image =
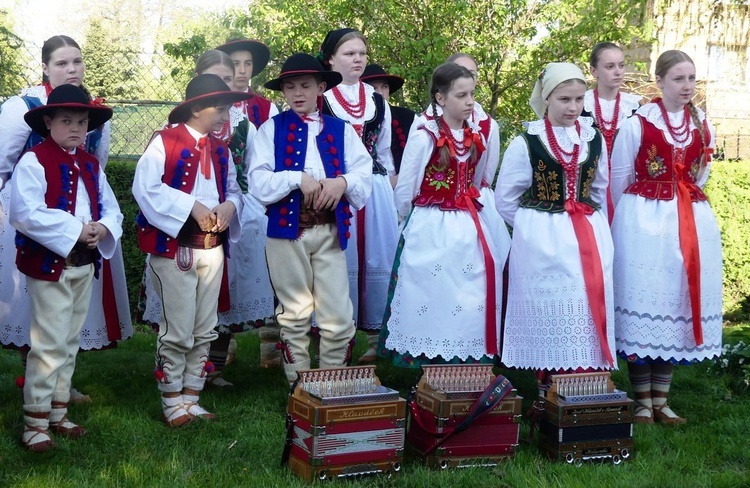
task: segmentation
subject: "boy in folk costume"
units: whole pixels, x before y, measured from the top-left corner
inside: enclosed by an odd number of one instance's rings
[[[247,93],[251,97],[234,104],[257,129],[271,117],[278,115],[279,111],[276,105],[270,100],[255,93],[250,85],[251,79],[262,72],[270,59],[270,50],[263,42],[249,39],[235,39],[215,48],[229,55],[234,65],[233,91]],[[246,193],[244,202],[245,206],[244,220],[242,226],[245,235],[262,235],[261,241],[247,247],[249,254],[245,259],[257,257],[262,251],[265,229],[267,222],[262,206],[251,194]],[[260,364],[262,368],[281,367],[280,353],[276,346],[279,340],[279,326],[267,317],[259,331],[261,341],[260,350]],[[211,357],[217,360],[224,354],[227,364],[233,362],[237,344],[232,338],[228,345],[219,334],[219,339],[211,345]],[[258,277],[261,281],[256,283],[256,288],[266,287],[270,288],[269,279],[266,273]],[[227,382],[215,380],[213,384],[221,385]],[[253,277],[244,277],[247,281]],[[217,375],[218,371],[211,376]]]
[[[203,74],[192,79],[186,89],[186,99],[169,114],[169,124],[176,124],[157,133],[138,162],[133,183],[133,194],[140,208],[137,218],[139,249],[150,254],[149,273],[163,305],[163,314],[159,325],[155,373],[162,396],[163,418],[168,427],[179,427],[196,417],[210,419],[215,416],[198,405],[199,395],[204,386],[209,345],[216,337],[217,314],[216,309],[223,274],[224,246],[228,245],[227,229],[233,224],[229,234],[234,240],[239,234],[239,224],[235,216],[240,208],[241,192],[236,180],[236,169],[230,162],[227,144],[212,135],[228,118],[229,105],[248,96],[231,90],[217,75]]]
[[[227,53],[235,64],[235,76],[233,82],[233,90],[248,94],[248,98],[234,105],[241,108],[251,122],[258,128],[270,118],[278,114],[279,110],[270,100],[253,92],[250,85],[251,79],[264,70],[270,58],[270,50],[265,44],[259,41],[248,39],[233,39],[215,48],[218,50]]]
[[[58,435],[76,439],[86,434],[86,430],[67,419],[71,382],[80,341],[79,335],[90,304],[93,277],[98,277],[102,257],[113,257],[121,232],[122,214],[96,158],[78,147],[84,143],[88,129],[98,127],[112,117],[112,109],[99,105],[93,105],[84,91],[78,86],[63,84],[51,91],[46,105],[27,111],[23,118],[31,128],[46,139],[25,154],[15,167],[10,209],[10,222],[16,228],[17,268],[25,275],[31,303],[31,348],[28,355],[24,391],[24,429],[21,440],[27,448],[36,452],[45,451],[55,446],[48,428]]]
[[[269,219],[266,252],[271,281],[278,299],[277,320],[281,328],[282,352],[287,379],[294,382],[298,370],[310,368],[309,339],[313,310],[320,330],[320,368],[346,365],[349,360],[355,332],[344,250],[350,237],[349,227],[352,210],[363,207],[371,192],[371,157],[350,124],[318,113],[318,100],[326,89],[339,83],[342,79],[339,73],[325,71],[315,58],[306,54],[295,54],[285,62],[278,78],[265,83],[266,88],[282,91],[291,109],[276,116],[261,126],[254,142],[248,178],[249,191],[266,205]]]

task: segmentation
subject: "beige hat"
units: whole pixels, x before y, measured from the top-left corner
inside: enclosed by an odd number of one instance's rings
[[[543,118],[546,111],[546,106],[545,102],[553,90],[560,84],[568,80],[575,79],[579,79],[585,83],[585,78],[580,68],[574,64],[570,63],[549,63],[539,76],[535,84],[529,103],[536,114],[539,118]]]

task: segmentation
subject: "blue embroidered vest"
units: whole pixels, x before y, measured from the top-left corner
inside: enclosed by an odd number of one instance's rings
[[[275,171],[304,171],[308,138],[308,126],[293,110],[288,110],[272,118],[274,125]],[[327,177],[333,178],[346,173],[344,161],[344,136],[345,122],[333,117],[322,115],[323,130],[316,138],[318,151]],[[267,206],[268,225],[267,230],[268,237],[287,239],[296,239],[299,235],[299,217],[303,198],[302,191],[298,189],[291,192],[279,201]],[[352,215],[346,197],[342,196],[335,210],[340,249],[345,250],[350,236],[349,228]]]

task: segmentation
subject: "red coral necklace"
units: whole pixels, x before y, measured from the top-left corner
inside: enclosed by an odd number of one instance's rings
[[[469,152],[471,143],[471,138],[469,134],[469,127],[464,124],[463,131],[463,140],[459,141],[454,135],[451,129],[445,121],[443,117],[439,117],[441,130],[447,137],[448,144],[453,148],[454,152],[457,157],[463,157]]]
[[[332,89],[334,97],[339,104],[346,112],[348,114],[355,119],[361,119],[364,115],[366,106],[364,82],[359,82],[359,88],[358,101],[354,103],[348,102],[339,89],[339,87],[335,87]]]
[[[620,103],[620,92],[618,91],[615,101],[614,111],[612,119],[608,121],[604,118],[599,100],[598,89],[594,89],[595,118],[598,127],[604,137],[606,143],[608,154],[611,154],[614,137],[615,136],[619,119]]]
[[[688,108],[686,104],[683,109],[683,119],[680,125],[676,127],[671,125],[670,119],[662,100],[660,98],[657,102],[669,133],[677,144],[682,144],[686,142],[690,135],[689,126],[690,116]]]
[[[565,175],[567,199],[574,199],[575,195],[575,188],[577,177],[578,161],[581,147],[580,144],[574,144],[573,150],[569,152],[564,150],[559,144],[556,137],[551,123],[547,117],[544,118],[546,134],[550,147],[555,158],[562,166],[565,172]],[[580,139],[581,130],[579,121],[576,120],[575,125],[576,131]]]

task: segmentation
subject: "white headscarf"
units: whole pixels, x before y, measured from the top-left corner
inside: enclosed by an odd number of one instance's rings
[[[585,83],[585,78],[580,68],[572,63],[549,63],[541,73],[535,84],[529,103],[536,114],[540,119],[544,117],[546,110],[546,106],[545,101],[553,90],[560,84],[568,80],[575,79],[579,79]]]

